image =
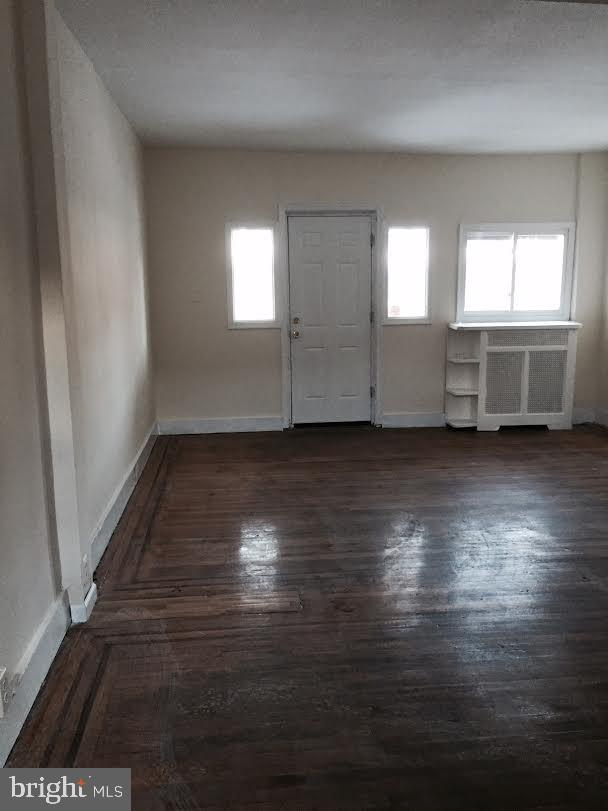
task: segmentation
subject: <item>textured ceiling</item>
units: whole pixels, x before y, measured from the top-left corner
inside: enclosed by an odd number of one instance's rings
[[[59,9],[119,105],[146,143],[294,148],[318,148],[469,152],[580,150],[608,148],[608,4],[495,0],[214,0],[56,0]]]

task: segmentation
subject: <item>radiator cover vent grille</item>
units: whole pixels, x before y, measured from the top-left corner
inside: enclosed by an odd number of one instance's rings
[[[517,414],[521,412],[521,388],[524,353],[517,351],[488,353],[486,375],[486,392],[485,413],[490,414]]]
[[[566,346],[568,336],[566,330],[556,330],[546,329],[529,330],[497,330],[488,333],[488,346],[542,346],[547,345],[562,346]]]
[[[560,351],[530,351],[529,356],[528,398],[527,411],[531,414],[555,414],[563,412],[566,374],[567,353],[564,349]]]

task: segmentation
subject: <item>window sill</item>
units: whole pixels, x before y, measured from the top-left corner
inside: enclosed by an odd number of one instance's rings
[[[281,325],[276,322],[238,322],[228,324],[228,330],[233,330],[265,329],[281,329]]]
[[[382,326],[393,326],[416,325],[431,325],[432,321],[428,318],[408,318],[404,319],[398,318],[390,318],[392,319],[385,318],[382,322]]]
[[[581,322],[560,320],[552,321],[513,321],[467,322],[459,321],[450,323],[449,328],[453,330],[469,330],[480,331],[512,329],[549,329],[553,328],[574,329],[578,329],[582,327]]]

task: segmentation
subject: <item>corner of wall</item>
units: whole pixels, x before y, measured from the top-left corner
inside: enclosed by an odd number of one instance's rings
[[[90,541],[90,556],[92,571],[96,570],[141,475],[154,445],[158,433],[156,423],[153,423],[147,434],[145,439],[132,461],[124,477],[115,490],[108,504]]]

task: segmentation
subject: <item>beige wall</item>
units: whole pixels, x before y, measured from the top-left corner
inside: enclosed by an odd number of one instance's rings
[[[0,185],[0,341],[0,664],[12,677],[20,668],[19,664],[58,593],[58,579],[54,572],[43,470],[44,426],[41,417],[44,406],[42,397],[39,322],[39,294],[27,177],[27,154],[23,126],[23,78],[17,64],[13,2],[2,2],[0,6]]]
[[[114,103],[74,37],[57,14],[56,31],[62,146],[65,169],[68,262],[63,272],[79,522],[81,542],[86,549],[154,422],[151,392],[151,366],[147,327],[142,166],[140,145],[128,123]]]
[[[576,404],[588,408],[602,408],[602,364],[598,362],[601,357],[600,350],[605,320],[605,312],[602,304],[604,292],[606,237],[606,224],[608,220],[608,153],[590,153],[581,155],[578,192],[576,264],[578,281],[575,298],[575,317],[584,324],[584,329],[580,331],[578,342],[576,391]]]
[[[454,318],[456,286],[458,224],[465,221],[560,221],[577,219],[577,155],[496,156],[446,156],[350,153],[287,153],[256,151],[157,148],[145,150],[146,184],[157,415],[160,420],[279,415],[281,410],[280,334],[278,330],[227,330],[225,227],[226,221],[276,219],[279,205],[380,205],[388,223],[428,223],[431,228],[431,295],[432,325],[384,327],[384,412],[443,413],[444,365],[446,324]],[[596,406],[597,376],[593,366],[599,333],[601,272],[599,262],[600,224],[586,202],[580,213],[586,246],[580,253],[578,281],[580,315],[585,320],[576,390],[576,407],[590,409]],[[606,157],[585,156],[582,193],[590,203],[597,194],[595,170]]]

